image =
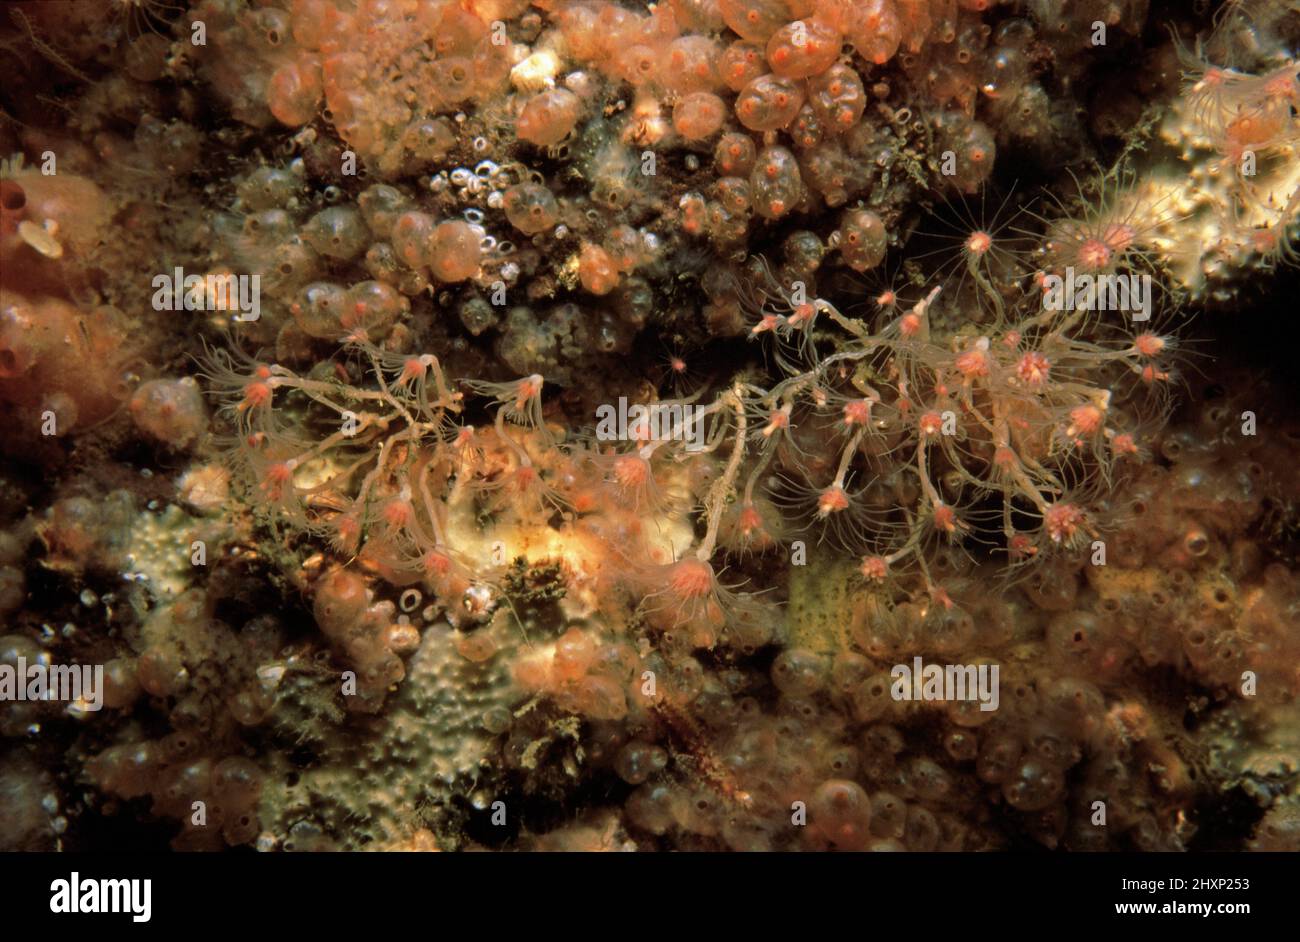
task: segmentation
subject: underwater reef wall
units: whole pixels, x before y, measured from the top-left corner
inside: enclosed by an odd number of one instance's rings
[[[1300,251],[1300,3],[1237,0],[1200,15],[1159,0],[626,0],[62,0],[10,4],[0,23],[0,566],[0,849],[517,850],[1300,850],[1300,429],[1289,357],[1269,348],[1293,302]],[[29,676],[55,693],[27,696]]]

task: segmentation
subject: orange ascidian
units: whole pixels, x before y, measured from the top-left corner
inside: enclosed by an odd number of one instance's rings
[[[559,207],[555,197],[545,185],[531,182],[523,182],[510,187],[503,193],[503,208],[509,223],[525,235],[534,235],[554,227],[558,221]]]
[[[384,184],[375,184],[362,191],[357,198],[357,204],[368,227],[375,236],[384,241],[390,239],[395,221],[409,206],[408,199],[401,191]]]
[[[678,22],[683,29],[699,33],[719,32],[724,26],[718,0],[669,0],[669,4]]]
[[[722,177],[716,184],[715,191],[718,202],[730,213],[739,214],[747,213],[752,207],[752,196],[750,184],[742,178],[734,177]]]
[[[658,59],[657,50],[647,45],[638,43],[620,50],[616,56],[613,64],[617,76],[635,88],[655,81],[658,77]]]
[[[714,151],[715,165],[721,175],[747,177],[752,170],[756,154],[756,149],[753,139],[748,135],[736,132],[728,132],[720,137]]]
[[[719,8],[725,24],[743,38],[752,42],[764,43],[780,28],[791,21],[812,13],[815,7],[813,0],[719,0]]]
[[[996,154],[996,143],[988,126],[977,120],[971,119],[958,112],[952,112],[944,115],[936,122],[942,144],[941,172],[946,179],[962,192],[973,193],[986,181],[992,172]]]
[[[10,435],[0,440],[0,452],[17,449],[28,433],[63,435],[74,428],[86,429],[115,412],[131,390],[124,384],[125,338],[124,318],[117,309],[105,306],[86,311],[55,297],[30,298],[0,288],[0,408],[5,416],[19,419],[10,425]],[[54,429],[45,425],[53,415]]]
[[[606,295],[618,285],[619,274],[612,258],[603,248],[592,243],[585,243],[582,247],[579,260],[579,275],[584,288],[589,292],[596,295]]]
[[[410,305],[408,300],[389,285],[378,281],[369,280],[353,285],[345,295],[339,325],[342,329],[342,336],[354,339],[379,337],[385,334],[394,321],[409,311]]]
[[[841,133],[853,127],[861,120],[866,104],[865,91],[860,77],[852,67],[842,64],[836,64],[809,79],[807,86],[809,104],[831,133]]]
[[[323,86],[320,61],[316,55],[304,55],[281,66],[271,76],[267,89],[267,103],[272,115],[280,122],[290,127],[300,126],[313,120],[323,99]]]
[[[393,223],[391,235],[392,248],[398,259],[411,269],[418,270],[422,268],[425,262],[425,250],[431,239],[437,223],[434,217],[426,213],[415,211],[401,213]]]
[[[576,124],[581,112],[581,101],[574,93],[564,89],[553,89],[537,95],[525,105],[517,120],[516,131],[518,138],[539,146],[549,146],[557,144],[567,136]]]
[[[754,79],[764,74],[766,70],[763,47],[742,41],[735,41],[723,52],[719,66],[720,77],[729,89],[738,92]]]
[[[342,286],[328,282],[314,282],[305,286],[290,306],[290,311],[299,329],[309,336],[317,338],[337,338],[342,332],[342,319],[346,313],[347,293]]]
[[[150,437],[177,448],[184,448],[194,443],[207,428],[208,416],[201,392],[196,381],[191,376],[178,379],[159,379],[146,382],[136,389],[129,403],[129,412],[136,425]]]
[[[343,640],[350,628],[359,621],[369,603],[369,596],[364,579],[355,572],[344,569],[337,569],[323,578],[317,585],[313,607],[313,612],[318,626],[324,634],[334,640]]]
[[[438,98],[445,107],[462,103],[474,93],[474,82],[475,78],[474,63],[470,58],[457,56],[441,60],[434,64],[432,71],[437,88]]]
[[[410,123],[402,133],[401,143],[415,161],[425,163],[434,161],[442,157],[454,147],[457,138],[447,118],[441,118],[420,118]]]
[[[827,22],[817,18],[797,20],[783,26],[772,35],[766,47],[766,58],[773,71],[778,75],[789,78],[809,78],[823,72],[833,64],[840,54],[842,39],[839,30]]]
[[[705,231],[708,212],[708,207],[702,195],[697,193],[688,193],[683,195],[678,205],[681,215],[681,223],[683,231],[689,234],[698,235]]]
[[[698,91],[712,91],[721,83],[715,67],[719,52],[714,40],[702,35],[684,35],[672,41],[668,46],[661,60],[659,82],[668,91],[683,95]]]
[[[887,248],[887,234],[883,223],[878,215],[868,210],[859,208],[846,211],[842,219],[839,234],[839,249],[846,264],[856,271],[865,271],[879,265],[883,259]]]
[[[836,849],[844,851],[865,850],[871,839],[870,827],[872,814],[871,800],[865,792],[856,782],[840,779],[830,779],[819,785],[808,804],[809,823],[816,832]]]
[[[750,181],[754,210],[764,218],[777,219],[796,207],[804,198],[804,189],[797,161],[792,153],[784,147],[772,146],[764,149],[758,156]]]
[[[434,230],[428,244],[427,254],[430,270],[440,281],[448,283],[463,281],[478,274],[480,266],[482,247],[482,236],[469,223],[458,220],[442,222]]]
[[[744,126],[754,131],[771,131],[783,129],[795,118],[804,102],[804,91],[796,80],[768,74],[754,79],[742,89],[736,100],[735,109],[737,117]]]
[[[902,41],[904,29],[895,0],[864,0],[852,8],[847,27],[847,39],[864,59],[878,65],[886,63],[895,55]]]
[[[725,119],[726,107],[721,98],[709,92],[695,92],[685,96],[676,103],[673,113],[674,128],[684,139],[693,141],[708,138],[719,131]]]
[[[818,146],[826,138],[827,130],[819,114],[809,104],[805,103],[792,123],[787,130],[797,149],[803,152],[808,152]]]

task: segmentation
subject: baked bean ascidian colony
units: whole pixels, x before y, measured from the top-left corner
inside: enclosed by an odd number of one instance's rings
[[[0,23],[0,397],[7,418],[0,469],[0,662],[104,664],[103,702],[3,702],[4,849],[95,849],[108,821],[144,849],[931,850],[1300,850],[1300,599],[1294,386],[1272,358],[1284,299],[1294,294],[1300,203],[1300,4],[1241,0],[1199,13],[1157,0],[663,0],[201,0],[184,3],[15,2]],[[997,675],[995,703],[901,691],[892,668],[916,661]]]

